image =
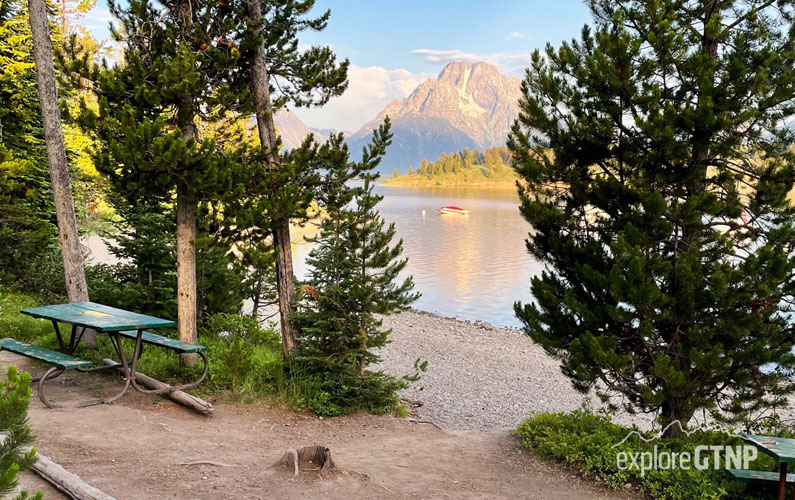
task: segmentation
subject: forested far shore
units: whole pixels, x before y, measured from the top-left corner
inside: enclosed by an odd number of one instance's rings
[[[400,175],[396,169],[390,178],[384,179],[384,184],[392,186],[415,186],[422,187],[445,186],[464,186],[510,188],[514,187],[518,178],[510,163],[510,153],[506,147],[500,146],[489,148],[482,152],[477,149],[472,150],[468,148],[463,151],[450,154],[443,153],[437,161],[431,162],[423,160],[418,168],[409,167],[407,175]]]

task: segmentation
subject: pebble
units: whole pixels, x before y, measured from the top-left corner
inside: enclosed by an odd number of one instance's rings
[[[513,429],[532,412],[545,411],[570,411],[582,406],[583,396],[572,388],[570,381],[560,371],[559,362],[550,357],[526,335],[515,329],[498,328],[487,322],[481,321],[473,323],[412,310],[384,318],[384,327],[392,329],[391,342],[379,353],[383,358],[382,364],[374,366],[398,377],[412,373],[415,360],[421,358],[428,361],[428,369],[418,381],[402,392],[401,397],[422,402],[421,416],[444,428],[485,430]]]

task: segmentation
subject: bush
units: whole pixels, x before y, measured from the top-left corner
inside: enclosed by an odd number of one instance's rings
[[[207,318],[199,332],[199,343],[206,347],[210,365],[207,379],[196,391],[204,394],[227,395],[238,401],[248,402],[269,398],[299,409],[310,410],[321,416],[338,416],[362,410],[380,414],[393,411],[400,414],[403,408],[394,393],[408,381],[416,380],[417,374],[399,379],[368,372],[366,377],[343,384],[313,372],[300,362],[283,360],[280,335],[272,328],[263,328],[254,318],[232,314],[217,314]],[[56,350],[58,346],[51,324],[19,313],[21,309],[40,305],[44,302],[34,297],[0,289],[0,331],[2,335]],[[145,348],[137,366],[140,371],[154,378],[170,383],[180,383],[197,379],[201,364],[194,368],[179,367],[179,358],[174,352],[150,346]],[[80,345],[75,355],[101,366],[103,358],[118,358],[106,335],[98,335],[98,350],[89,350]],[[132,358],[132,342],[125,341],[125,350],[128,360]],[[157,330],[160,335],[176,337],[174,329]],[[62,332],[68,336],[69,325],[62,325]],[[417,372],[424,370],[424,364],[417,364]]]
[[[65,302],[66,292],[62,257],[60,248],[56,243],[29,255],[25,259],[12,264],[16,277],[12,282],[4,282],[0,279],[0,285],[12,291],[27,294],[41,298],[44,303],[56,303]]]
[[[36,453],[34,449],[24,453],[22,448],[32,443],[34,439],[27,421],[27,412],[31,393],[30,384],[30,375],[26,373],[18,374],[16,366],[11,365],[8,371],[7,382],[0,381],[0,435],[4,436],[4,440],[0,444],[0,498],[5,498],[17,485],[17,477],[19,473],[30,468],[36,462]],[[28,498],[27,493],[23,491],[15,498],[19,500]],[[43,496],[39,492],[34,498],[39,499]]]
[[[563,462],[582,476],[592,478],[616,490],[629,482],[653,498],[676,500],[695,499],[747,499],[762,493],[757,486],[747,492],[744,484],[734,481],[721,469],[698,470],[692,469],[650,470],[643,474],[637,469],[620,469],[617,464],[617,455],[621,452],[633,453],[652,452],[654,448],[678,453],[687,452],[693,453],[697,445],[717,445],[742,446],[740,438],[721,432],[711,431],[698,432],[682,439],[659,439],[646,443],[635,437],[631,437],[618,447],[612,447],[626,438],[629,433],[638,429],[618,425],[611,422],[609,414],[596,414],[588,410],[583,409],[568,413],[542,413],[534,414],[521,424],[516,431],[524,446],[540,457]],[[758,459],[751,464],[750,468],[758,470],[774,470],[774,461],[761,453]],[[640,433],[647,438],[653,437],[651,433]]]
[[[31,342],[35,339],[43,338],[54,334],[51,323],[20,314],[20,310],[31,307],[36,307],[42,303],[38,300],[28,295],[4,290],[0,288],[0,337],[10,337],[25,342]]]

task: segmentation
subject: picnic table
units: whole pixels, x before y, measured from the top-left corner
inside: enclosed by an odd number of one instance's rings
[[[92,302],[51,305],[21,310],[23,314],[51,321],[58,341],[60,352],[8,338],[0,339],[0,348],[52,365],[43,376],[37,377],[39,398],[48,408],[57,407],[44,395],[44,383],[57,377],[67,370],[86,372],[98,371],[121,367],[125,380],[125,385],[119,393],[107,398],[83,402],[74,406],[86,406],[113,402],[121,398],[131,386],[138,392],[146,394],[162,394],[197,387],[207,375],[209,364],[205,352],[205,347],[157,335],[146,330],[176,326],[172,321],[111,307]],[[204,367],[200,378],[194,382],[158,389],[144,389],[138,385],[135,378],[137,362],[142,354],[144,344],[151,345],[181,353],[195,353],[202,357]],[[107,334],[120,361],[116,364],[92,367],[93,363],[72,356],[87,329]],[[123,337],[135,341],[132,359],[129,363],[122,344]],[[59,323],[71,325],[71,332],[67,343],[60,329]]]
[[[743,441],[755,447],[760,451],[775,459],[779,465],[779,472],[775,472],[729,469],[729,473],[736,479],[746,482],[757,483],[765,483],[778,482],[778,500],[784,500],[787,482],[795,483],[795,474],[787,474],[788,464],[795,463],[795,439],[750,434],[741,436]]]

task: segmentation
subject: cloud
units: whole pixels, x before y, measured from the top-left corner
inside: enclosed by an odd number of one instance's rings
[[[479,62],[485,62],[494,65],[503,73],[517,76],[521,76],[526,68],[530,66],[532,58],[532,52],[501,52],[484,54],[470,53],[459,50],[417,49],[411,52],[422,57],[427,61],[434,64],[445,65],[454,61],[463,61],[472,63]]]
[[[523,39],[528,38],[528,32],[524,31],[512,31],[514,32],[509,32],[507,35],[508,38],[517,39]]]
[[[343,95],[330,100],[330,102],[321,108],[299,109],[295,111],[308,126],[320,128],[334,128],[354,132],[367,122],[375,117],[390,101],[406,97],[424,80],[436,76],[428,73],[416,73],[403,69],[388,69],[379,66],[361,67],[352,64],[348,69],[349,86]]]
[[[107,7],[97,6],[86,13],[84,18],[79,21],[82,24],[88,26],[99,26],[106,27],[108,22],[110,22],[113,18],[108,8]]]

